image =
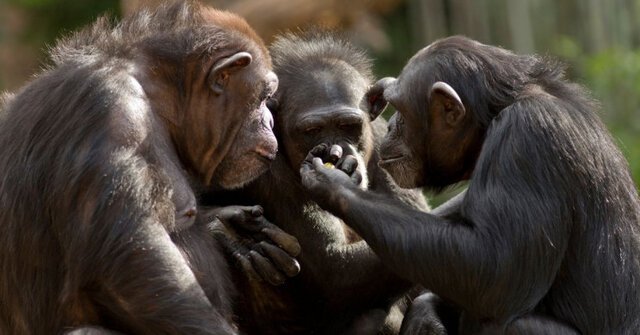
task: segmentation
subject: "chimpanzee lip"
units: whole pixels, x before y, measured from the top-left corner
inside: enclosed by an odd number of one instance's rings
[[[261,150],[256,150],[255,153],[259,158],[267,162],[271,162],[271,161],[275,160],[277,152],[268,152]]]

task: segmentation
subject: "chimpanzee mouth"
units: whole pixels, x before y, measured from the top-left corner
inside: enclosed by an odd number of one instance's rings
[[[398,156],[386,157],[382,157],[379,162],[379,165],[390,165],[401,161],[405,159],[406,159],[406,155],[396,155]]]
[[[255,153],[256,155],[259,159],[268,163],[272,162],[276,157],[276,153],[278,152],[269,152],[261,150],[256,150]]]

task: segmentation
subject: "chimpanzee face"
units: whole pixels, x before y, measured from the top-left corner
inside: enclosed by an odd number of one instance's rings
[[[227,189],[240,187],[254,179],[265,171],[275,157],[277,150],[277,142],[272,130],[274,125],[273,117],[266,105],[266,101],[275,93],[278,85],[278,78],[267,66],[266,62],[261,59],[257,59],[238,71],[234,74],[226,74],[227,78],[209,78],[211,89],[215,91],[219,82],[223,86],[221,95],[225,95],[226,107],[225,112],[240,116],[237,120],[239,127],[231,146],[215,171],[214,180],[222,187]]]
[[[469,149],[478,147],[481,142],[481,135],[474,127],[470,116],[457,93],[447,82],[446,76],[438,76],[438,72],[433,69],[442,68],[429,57],[429,52],[427,47],[410,60],[397,79],[383,79],[375,85],[383,88],[383,98],[397,110],[389,122],[389,131],[381,145],[381,157],[380,166],[387,170],[399,186],[407,188],[427,187],[437,190],[456,182],[469,177],[473,165],[465,161]]]
[[[273,130],[273,118],[265,103],[276,91],[279,82],[271,67],[270,57],[267,50],[258,38],[231,31],[224,41],[238,39],[234,45],[221,44],[214,52],[209,51],[206,45],[183,54],[179,49],[175,52],[163,48],[163,43],[153,43],[147,53],[151,55],[164,51],[163,57],[147,57],[141,61],[139,79],[144,82],[145,92],[157,112],[165,121],[181,162],[191,175],[204,185],[214,183],[223,188],[236,188],[252,180],[265,171],[277,153],[277,143]],[[213,40],[220,34],[218,26],[214,25],[201,27],[200,35],[207,36]],[[217,13],[225,20],[234,20],[234,15]]]
[[[380,148],[381,159],[379,165],[391,175],[399,186],[406,188],[411,188],[423,186],[425,177],[424,160],[425,155],[424,151],[426,135],[425,121],[421,119],[404,92],[404,80],[402,76],[397,80],[390,81],[384,89],[384,99],[396,109],[396,113],[390,118],[388,125],[388,132],[384,138]]]
[[[297,172],[309,150],[321,143],[340,145],[343,149],[343,156],[353,155],[360,161],[359,170],[366,177],[366,163],[370,156],[373,145],[369,117],[359,106],[368,85],[367,81],[354,69],[344,62],[339,61],[314,67],[308,71],[302,71],[295,76],[281,76],[281,87],[276,96],[278,103],[276,115],[276,132],[291,167]]]

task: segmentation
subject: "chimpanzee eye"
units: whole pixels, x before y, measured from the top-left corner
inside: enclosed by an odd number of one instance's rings
[[[307,135],[313,135],[318,133],[319,131],[320,133],[321,128],[316,126],[317,127],[309,127],[304,129],[304,133]]]
[[[342,123],[338,125],[338,128],[344,131],[348,131],[350,132],[359,130],[361,128],[361,124],[359,123]]]

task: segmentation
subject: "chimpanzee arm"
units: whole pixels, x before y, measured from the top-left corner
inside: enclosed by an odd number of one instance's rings
[[[351,296],[350,306],[357,306],[360,300],[363,306],[377,305],[382,307],[390,302],[389,297],[397,297],[410,287],[410,282],[393,272],[385,265],[364,240],[353,242],[347,241],[343,232],[335,232],[342,229],[339,219],[317,210],[315,214],[322,215],[323,225],[316,225],[297,235],[303,250],[299,258],[302,270],[310,274],[307,278],[312,278],[322,284],[318,287],[329,290],[325,293],[327,302],[333,299],[338,303],[342,304],[345,296]],[[319,218],[311,218],[302,222],[309,225]]]
[[[353,242],[347,242],[340,220],[318,209],[316,204],[308,203],[303,211],[303,221],[294,220],[283,223],[283,229],[296,236],[302,247],[302,252],[299,258],[302,271],[310,273],[310,277],[322,282],[321,287],[331,291],[326,293],[327,299],[336,298],[339,302],[346,295],[360,298],[364,301],[376,300],[378,296],[389,297],[391,291],[395,291],[399,294],[409,288],[409,283],[392,272],[380,260],[364,240]],[[351,300],[351,306],[356,306],[355,301]],[[360,295],[353,294],[360,291]]]
[[[466,310],[481,316],[491,312],[490,317],[503,318],[512,313],[521,313],[532,309],[547,292],[561,263],[569,239],[571,215],[568,211],[564,194],[558,193],[562,188],[548,189],[544,185],[563,183],[563,176],[549,169],[550,137],[546,134],[520,128],[514,120],[507,120],[509,115],[515,118],[526,116],[522,109],[515,107],[514,113],[505,110],[489,131],[471,183],[458,212],[441,217],[417,211],[400,202],[378,194],[362,191],[352,184],[347,175],[336,169],[327,169],[318,158],[307,159],[301,169],[303,184],[321,206],[340,217],[368,242],[371,247],[387,265],[403,276],[426,287],[446,299],[462,305]]]
[[[81,203],[66,203],[66,206],[81,206],[68,212],[77,213],[77,222],[69,222],[59,233],[66,257],[69,277],[65,293],[69,293],[67,299],[74,299],[76,293],[91,287],[91,299],[94,308],[102,313],[101,317],[124,331],[143,334],[160,333],[203,334],[231,334],[235,333],[210,303],[185,260],[166,232],[164,220],[173,220],[173,210],[167,188],[162,185],[152,168],[132,149],[121,149],[107,154],[108,158],[87,169],[80,179],[79,196],[71,199],[82,199]]]
[[[350,243],[346,238],[341,221],[337,218],[322,210],[306,196],[307,192],[301,188],[299,183],[291,183],[287,180],[296,180],[297,176],[285,175],[294,172],[277,159],[270,170],[251,186],[250,194],[259,195],[255,200],[264,207],[266,217],[285,231],[297,238],[302,250],[299,259],[302,276],[318,282],[318,287],[327,289],[326,297],[340,299],[344,296],[359,297],[364,301],[383,296],[388,297],[391,290],[401,292],[407,289],[409,284],[387,268],[364,241]],[[278,201],[273,200],[272,194],[278,194]],[[272,171],[278,171],[278,176]],[[362,292],[358,296],[355,292]]]

